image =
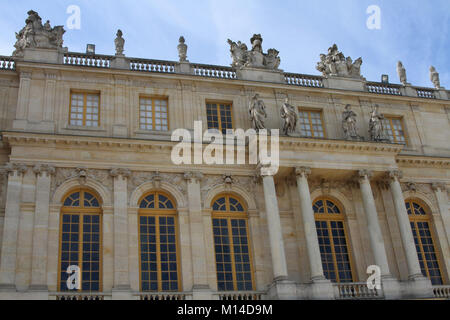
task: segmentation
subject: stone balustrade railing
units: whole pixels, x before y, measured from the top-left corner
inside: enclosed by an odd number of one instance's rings
[[[309,87],[315,87],[320,88],[324,87],[323,82],[323,78],[319,76],[305,75],[301,74],[289,73],[285,73],[285,78],[286,84],[298,86]]]
[[[367,91],[371,93],[383,94],[394,95],[402,95],[401,90],[400,91],[401,86],[399,85],[374,82],[367,82],[366,85]]]
[[[53,293],[49,294],[49,297],[52,301],[52,299],[62,301],[78,300],[87,301],[96,301],[105,300],[105,297],[110,297],[111,295],[112,294],[94,293],[80,293],[68,292],[66,293]]]
[[[0,56],[0,69],[3,70],[15,70],[15,62],[13,58],[12,57],[4,56]]]
[[[105,68],[110,68],[111,62],[113,58],[112,56],[102,55],[92,55],[77,53],[69,53],[64,54],[63,64],[67,65],[82,66],[90,67]]]
[[[139,297],[139,300],[150,301],[157,301],[174,300],[172,301],[181,300],[192,300],[192,293],[176,292],[150,292],[148,293],[136,293],[135,295]]]
[[[417,96],[421,98],[436,99],[436,97],[434,89],[424,88],[418,88],[416,87]]]
[[[373,289],[373,291],[367,287],[367,283],[363,282],[358,283],[334,283],[335,295],[335,299],[347,300],[370,299],[383,299],[383,295],[382,290]]]
[[[193,69],[194,75],[206,77],[218,78],[227,79],[236,79],[236,72],[230,67],[216,66],[212,65],[194,64],[190,64]]]
[[[239,301],[239,300],[243,301],[262,300],[262,299],[265,294],[266,293],[254,291],[233,291],[231,292],[220,292],[214,295],[220,299],[221,300]]]
[[[151,72],[164,73],[175,73],[175,68],[177,64],[176,62],[158,60],[142,59],[134,58],[130,58],[130,70],[135,71]]]
[[[446,286],[433,286],[433,290],[434,296],[436,299],[450,299],[450,286],[448,285]]]

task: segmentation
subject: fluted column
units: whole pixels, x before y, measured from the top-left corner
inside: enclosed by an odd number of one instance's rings
[[[437,201],[441,217],[447,238],[447,240],[450,245],[450,219],[449,202],[447,190],[446,185],[443,183],[433,183],[432,188],[435,194]]]
[[[197,172],[185,172],[184,177],[187,183],[188,205],[190,228],[191,253],[193,276],[193,289],[197,292],[210,289],[208,284],[206,260],[206,255],[205,236],[201,200],[201,195],[200,184],[204,174]]]
[[[400,171],[393,170],[389,172],[389,183],[395,209],[397,219],[399,226],[401,238],[407,261],[408,273],[410,279],[422,277],[422,274],[418,258],[412,231],[409,220],[401,187],[399,181],[401,175]]]
[[[302,167],[297,167],[295,171],[297,178],[297,186],[300,200],[301,214],[303,222],[307,248],[312,280],[324,280],[325,278],[323,270],[319,245],[315,221],[309,187],[307,179],[308,175],[312,172],[310,168]]]
[[[37,176],[36,185],[36,203],[34,219],[33,236],[32,261],[31,284],[30,289],[39,290],[48,290],[47,279],[48,240],[49,217],[50,195],[51,177],[55,172],[55,168],[52,166],[38,164],[33,169]]]
[[[131,173],[128,169],[116,168],[110,171],[110,175],[113,177],[114,185],[114,205],[113,209],[114,215],[113,219],[114,223],[114,285],[113,289],[118,290],[129,290],[130,288],[129,266],[128,233],[127,181]]]
[[[387,257],[385,249],[383,236],[381,231],[374,199],[369,179],[371,178],[372,172],[368,170],[361,170],[359,173],[359,181],[363,204],[366,215],[368,226],[368,230],[371,246],[375,260],[375,264],[379,266],[381,270],[381,275],[384,277],[390,277],[390,274]]]
[[[270,244],[274,278],[276,280],[287,280],[288,275],[282,230],[277,199],[275,187],[274,178],[270,173],[262,168],[261,173],[263,184],[264,195],[266,212],[269,235]]]
[[[17,248],[18,230],[20,210],[20,202],[23,176],[27,169],[26,165],[14,164],[8,164],[5,169],[8,174],[6,201],[3,237],[0,261],[0,288],[9,289],[15,289],[15,274],[16,270]]]

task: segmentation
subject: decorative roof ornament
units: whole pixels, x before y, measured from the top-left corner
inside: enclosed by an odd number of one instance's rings
[[[19,57],[23,57],[24,53],[23,50],[27,48],[56,49],[62,48],[63,40],[63,35],[65,32],[63,26],[57,26],[52,28],[48,19],[44,26],[42,20],[38,13],[32,10],[28,11],[28,17],[25,21],[26,25],[19,33],[16,33],[15,51],[13,52],[13,56]]]
[[[360,73],[360,68],[363,62],[361,57],[357,59],[353,62],[352,57],[345,57],[338,49],[337,45],[333,43],[333,46],[328,49],[328,54],[320,54],[320,60],[317,64],[316,69],[322,73],[324,77],[342,77],[359,79],[363,79]]]
[[[269,49],[267,53],[263,53],[262,45],[263,39],[260,34],[254,34],[250,41],[252,45],[252,49],[249,51],[246,44],[239,41],[237,43],[229,39],[228,40],[228,44],[230,45],[230,49],[232,60],[231,66],[236,69],[249,68],[256,68],[274,70],[278,70],[281,60],[279,56],[279,51],[275,49]]]
[[[121,30],[119,29],[117,32],[116,36],[117,36],[115,40],[116,56],[124,56],[123,51],[124,53],[124,49],[125,39],[123,38],[123,34]]]
[[[185,39],[182,35],[179,39],[179,43],[177,47],[179,56],[179,61],[182,62],[187,62],[187,53],[188,47],[185,43]]]
[[[436,89],[440,89],[441,88],[440,83],[439,74],[436,70],[434,66],[430,66],[430,80],[433,84]]]
[[[404,85],[405,85],[409,84],[407,82],[406,70],[403,65],[401,61],[398,61],[397,66],[397,73],[399,77],[400,82]]]

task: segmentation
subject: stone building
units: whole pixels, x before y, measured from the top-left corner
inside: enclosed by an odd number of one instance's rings
[[[361,58],[354,62],[332,46],[316,66],[323,76],[287,73],[279,69],[280,59],[275,48],[264,53],[261,35],[253,36],[250,51],[244,43],[231,41],[232,67],[189,63],[184,37],[178,46],[180,62],[127,58],[122,32],[117,32],[115,55],[97,55],[91,46],[86,53],[73,53],[63,47],[64,28],[43,24],[37,12],[30,11],[24,29],[17,34],[16,52],[10,57],[0,57],[0,119],[1,141],[0,228],[0,299],[355,299],[450,298],[450,220],[448,186],[450,182],[450,93],[440,86],[437,72],[433,69],[433,88],[416,87],[408,83],[403,69],[401,85],[368,81],[360,75]],[[294,121],[279,138],[279,170],[272,175],[256,164],[230,165],[172,164],[171,151],[176,144],[170,136],[178,128],[194,129],[194,121],[201,121],[204,129],[250,129],[249,108],[256,93],[265,106],[264,127],[281,130],[288,118]],[[367,287],[368,267],[374,264],[381,273],[381,289]],[[68,290],[66,279],[78,272],[67,270],[71,265],[79,268],[80,289]]]

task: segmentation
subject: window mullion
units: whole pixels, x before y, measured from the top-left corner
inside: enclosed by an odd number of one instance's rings
[[[327,219],[327,226],[329,233],[330,237],[330,241],[332,254],[335,272],[336,274],[336,278],[337,282],[340,282],[339,270],[338,268],[335,250],[334,245],[335,245],[334,242],[331,225],[331,220]]]
[[[161,259],[160,254],[161,256],[160,247],[160,239],[159,220],[159,215],[155,215],[155,226],[156,246],[157,268],[157,273],[158,291],[162,291],[162,280],[161,263]],[[156,199],[155,201],[155,206],[156,204]]]
[[[233,286],[235,291],[237,291],[237,279],[235,261],[234,244],[232,230],[231,223],[231,219],[229,216],[227,219],[228,230],[229,234],[230,250],[231,260],[232,266],[232,270]]]
[[[413,221],[416,231],[416,233],[419,245],[420,251],[422,255],[422,259],[425,271],[429,279],[430,278],[431,280],[430,274],[428,268],[427,260],[425,254],[422,241],[420,234],[420,231],[418,226],[417,221]]]
[[[79,265],[79,271],[80,271],[79,275],[80,279],[79,278],[80,284],[80,289],[77,291],[82,291],[83,277],[82,279],[83,271],[82,267],[83,263],[83,258],[82,260],[83,255],[83,251],[84,243],[83,239],[84,235],[84,223],[83,225],[84,220],[84,216],[83,214],[79,214],[79,250],[78,248],[79,253],[79,257],[78,261]],[[80,195],[80,200],[81,198],[81,193]]]
[[[83,126],[87,125],[86,124],[86,120],[87,104],[87,93],[84,93],[83,96]]]

